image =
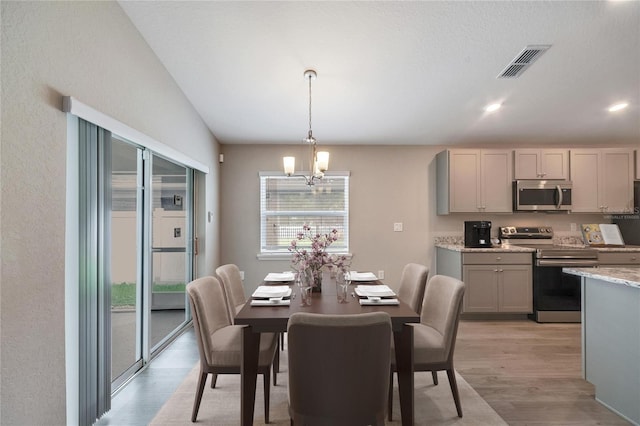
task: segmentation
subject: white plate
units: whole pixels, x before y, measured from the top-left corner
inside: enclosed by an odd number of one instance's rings
[[[260,298],[264,299],[282,297],[288,297],[292,294],[292,289],[288,286],[259,286],[252,295],[253,298]]]
[[[251,302],[251,306],[289,306],[291,301],[289,300],[291,299],[282,299],[274,298],[273,300],[267,299],[262,299],[252,300]]]
[[[292,272],[284,272],[282,273],[269,273],[264,279],[265,282],[285,282],[292,281],[296,278]]]
[[[359,302],[362,305],[399,305],[399,303],[398,299],[360,299]]]
[[[378,280],[377,276],[374,273],[370,272],[353,272],[353,270],[350,274],[352,282],[353,281],[374,281]]]
[[[395,292],[386,285],[359,285],[355,287],[355,292],[358,296],[363,297],[391,297],[396,296]]]

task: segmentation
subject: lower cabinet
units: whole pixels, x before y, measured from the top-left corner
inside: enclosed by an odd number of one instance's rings
[[[493,313],[497,312],[512,313],[532,313],[532,255],[528,253],[503,253],[463,253],[462,278],[466,286],[464,300],[464,313]]]
[[[608,252],[602,251],[598,253],[598,259],[600,267],[614,267],[618,266],[623,267],[628,266],[640,266],[640,252],[633,252],[629,251],[623,252]]]

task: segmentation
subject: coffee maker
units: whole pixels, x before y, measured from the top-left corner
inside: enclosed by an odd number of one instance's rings
[[[491,221],[464,221],[464,241],[465,247],[477,248],[492,247],[491,236]]]

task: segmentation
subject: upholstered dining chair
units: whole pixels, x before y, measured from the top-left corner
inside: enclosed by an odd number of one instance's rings
[[[191,282],[186,286],[192,313],[193,321],[200,357],[200,371],[192,413],[191,421],[195,423],[197,416],[204,388],[208,374],[212,374],[212,388],[218,374],[240,374],[241,362],[241,346],[242,326],[232,325],[223,287],[216,277],[202,277]],[[262,333],[260,341],[258,373],[263,375],[265,423],[269,423],[270,371],[277,349],[277,338],[275,334]]]
[[[437,384],[437,371],[446,371],[449,381],[458,417],[463,416],[453,363],[455,345],[465,286],[463,282],[455,278],[441,275],[435,275],[430,278],[427,284],[422,305],[421,320],[419,324],[412,324],[414,335],[414,372],[431,371],[436,386]],[[395,369],[395,352],[392,347],[391,368],[388,403],[388,419],[392,419],[392,382]]]
[[[429,270],[426,266],[414,263],[409,263],[403,268],[398,291],[398,298],[408,304],[413,310],[419,314],[421,313],[423,298],[428,276]]]
[[[229,314],[233,324],[236,315],[242,308],[246,304],[247,300],[239,268],[234,264],[227,264],[217,267],[216,274],[222,283],[224,288],[229,309]],[[278,351],[274,364],[275,366],[275,372],[280,372],[279,366],[280,364],[280,356]],[[282,349],[284,346],[283,333],[278,333],[278,347]],[[212,382],[212,388],[215,387],[215,378]],[[274,385],[276,380],[274,375]]]
[[[391,322],[389,315],[385,311],[350,315],[327,315],[299,312],[291,315],[287,329],[289,364],[289,411],[292,425],[314,426],[319,425],[355,426],[366,425],[384,425],[385,410],[389,376],[390,360]]]
[[[243,285],[242,279],[239,268],[234,264],[227,264],[217,267],[216,273],[223,285],[228,303],[230,316],[233,319],[238,311],[243,307],[247,300]]]

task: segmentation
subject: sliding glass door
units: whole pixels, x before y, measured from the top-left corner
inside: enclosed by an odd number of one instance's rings
[[[141,276],[142,270],[140,266],[142,255],[143,194],[143,150],[116,137],[112,137],[112,150],[111,185],[112,189],[111,234],[111,317],[112,359],[111,378],[114,390],[142,366],[142,306]]]
[[[192,278],[192,254],[190,248],[192,229],[192,173],[187,168],[152,154],[151,159],[151,225],[151,275],[152,281],[150,287],[150,330],[148,343],[152,353],[161,348],[166,340],[188,320],[185,286]]]
[[[168,343],[171,339],[190,319],[184,286],[192,279],[193,254],[191,250],[193,185],[191,169],[149,152],[113,134],[110,146],[111,154],[110,185],[111,189],[110,266],[111,301],[111,373],[112,389],[116,390]]]

